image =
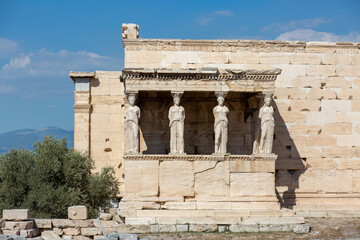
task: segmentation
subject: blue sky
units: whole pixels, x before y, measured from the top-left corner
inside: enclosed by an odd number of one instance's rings
[[[325,41],[351,41],[360,42],[360,1],[356,0],[312,0],[292,1],[288,0],[268,1],[210,1],[186,1],[114,1],[36,0],[30,1],[0,0],[0,107],[1,111],[0,126],[0,133],[22,128],[40,128],[50,126],[73,129],[73,96],[74,86],[68,75],[68,71],[122,70],[123,62],[123,50],[121,42],[121,23],[135,23],[140,25],[140,38],[210,39],[253,39],[284,40]]]

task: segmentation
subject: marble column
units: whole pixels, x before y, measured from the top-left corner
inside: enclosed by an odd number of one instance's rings
[[[213,112],[215,120],[214,121],[215,143],[215,148],[214,153],[217,154],[226,154],[227,152],[228,130],[228,120],[227,115],[228,117],[229,110],[224,104],[226,93],[220,92],[222,93],[216,93],[218,105],[217,106],[213,108]]]
[[[135,105],[136,98],[137,94],[135,93],[127,93],[127,100],[128,98],[129,105],[125,110],[124,114],[125,124],[125,154],[138,154],[139,152],[139,125],[140,111],[139,107]]]
[[[180,101],[183,94],[183,92],[172,92],[173,100],[174,104],[169,110],[168,119],[169,117],[170,137],[170,154],[184,154],[184,128],[185,112],[184,108],[180,105]]]

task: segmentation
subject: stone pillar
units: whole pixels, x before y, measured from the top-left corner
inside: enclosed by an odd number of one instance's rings
[[[86,152],[90,153],[90,115],[91,111],[90,96],[90,78],[85,78],[81,77],[77,78],[73,78],[75,85],[75,91],[74,96],[75,94],[74,117],[74,149],[79,151]]]
[[[126,108],[124,113],[125,129],[125,154],[139,154],[139,127],[140,111],[139,107],[135,105],[136,98],[137,96],[137,92],[126,92],[127,97],[129,105]]]
[[[184,108],[180,105],[180,101],[183,94],[183,92],[171,92],[171,93],[173,97],[174,104],[169,110],[168,119],[169,117],[170,137],[170,154],[184,154],[184,128],[185,112]]]
[[[229,109],[224,105],[225,97],[227,93],[228,92],[215,92],[216,98],[217,96],[218,105],[214,107],[213,111],[214,117],[214,121],[215,143],[215,147],[214,154],[227,154],[228,129],[228,120],[227,115],[228,117]]]

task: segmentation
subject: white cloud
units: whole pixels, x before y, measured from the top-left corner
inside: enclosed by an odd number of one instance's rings
[[[204,17],[198,17],[197,20],[198,24],[202,26],[208,25],[213,19],[212,18]]]
[[[112,57],[104,56],[94,53],[85,51],[71,52],[73,51],[62,50],[58,52],[52,52],[45,49],[38,50],[39,51],[25,55],[25,54],[10,59],[9,63],[4,65],[0,71],[0,78],[5,78],[10,79],[33,76],[37,76],[60,77],[67,76],[69,71],[84,71],[107,70],[118,70],[121,66],[121,59]]]
[[[314,30],[310,29],[300,29],[300,28],[292,31],[286,32],[279,35],[276,39],[277,40],[288,41],[321,41],[336,42],[340,41],[349,42],[360,42],[360,33],[358,32],[350,32],[349,34],[343,35],[338,35],[333,33],[327,32],[318,32]]]
[[[216,15],[225,16],[233,16],[234,14],[234,13],[228,10],[219,10],[215,12]]]
[[[15,53],[18,49],[18,44],[16,42],[9,39],[3,38],[0,37],[0,57],[8,57]]]
[[[302,28],[314,28],[319,26],[324,23],[328,22],[327,20],[321,17],[316,17],[318,18],[306,19],[296,20],[285,23],[272,23],[262,28],[261,31],[268,31],[270,30],[279,32],[283,31],[287,31],[291,29]]]

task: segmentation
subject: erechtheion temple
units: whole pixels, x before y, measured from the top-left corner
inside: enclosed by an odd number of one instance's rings
[[[242,40],[205,40],[145,39],[139,38],[139,26],[135,24],[123,24],[122,43],[125,51],[124,68],[117,71],[69,72],[75,84],[75,149],[90,153],[98,169],[107,166],[115,167],[121,186],[120,213],[128,224],[216,223],[221,224],[235,224],[249,217],[263,216],[276,217],[277,221],[301,222],[303,217],[348,216],[360,216],[360,43],[336,42],[301,42]]]

